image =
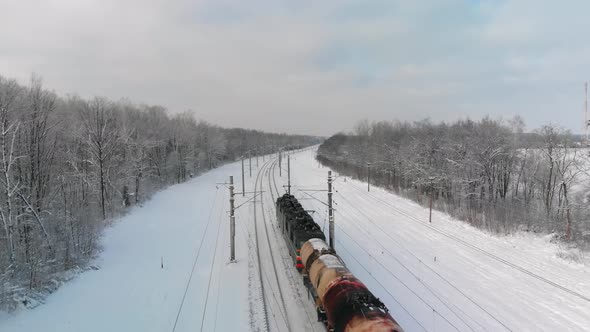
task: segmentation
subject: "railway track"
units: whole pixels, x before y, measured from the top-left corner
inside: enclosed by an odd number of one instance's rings
[[[263,180],[264,179],[260,178],[260,205],[262,213],[262,219],[264,232],[264,236],[266,239],[266,243],[268,247],[268,251],[270,255],[273,274],[276,282],[277,287],[280,300],[282,305],[284,316],[283,316],[287,331],[291,332],[291,327],[288,316],[287,307],[285,303],[281,285],[276,266],[275,259],[269,236],[268,225],[264,211],[264,195]],[[272,161],[266,163],[260,170],[259,172],[262,172],[264,178],[264,173],[268,168]]]
[[[260,254],[258,233],[257,226],[256,201],[254,198],[254,207],[253,211],[254,215],[254,231],[255,237],[256,259],[258,270],[261,297],[264,319],[264,325],[265,331],[269,331],[269,323],[267,305],[267,299],[265,291],[263,278],[262,267],[262,262],[260,258]],[[260,174],[260,169],[257,174],[254,187],[256,192],[258,181]],[[256,195],[256,193],[253,194]]]
[[[264,214],[263,183],[264,172],[273,161],[272,159],[264,163],[257,173],[255,181],[255,191],[260,191],[254,194],[261,199],[253,199],[254,209],[254,232],[256,243],[256,255],[262,295],[266,326],[269,331],[268,316],[267,306],[274,316],[273,307],[269,307],[267,290],[270,290],[272,296],[279,305],[279,312],[285,327],[287,331],[291,332],[291,326],[288,317],[287,307],[285,303],[283,293],[281,289],[280,279],[276,268],[275,259],[269,237],[265,213]],[[268,264],[268,260],[261,260],[261,243],[266,243],[268,253],[270,260],[270,267],[264,270],[262,266]],[[262,218],[258,218],[257,211],[257,203],[259,202]],[[259,223],[262,222],[262,228],[259,232]],[[277,329],[281,330],[278,325],[275,318]],[[269,288],[265,288],[265,280]],[[274,283],[276,286],[276,290],[272,288]],[[266,273],[269,269],[273,273]],[[275,297],[278,292],[278,299]],[[262,239],[263,236],[266,240]]]
[[[257,267],[260,284],[260,295],[264,316],[264,327],[266,331],[274,330],[273,326],[279,331],[296,331],[302,328],[309,331],[325,331],[323,325],[314,320],[315,310],[311,302],[303,298],[302,291],[306,290],[301,281],[297,281],[299,276],[294,269],[293,263],[281,233],[275,226],[274,219],[275,201],[281,194],[275,175],[278,159],[271,158],[260,166],[257,172],[254,184],[254,190],[258,196],[253,200],[254,216],[254,235],[255,263]],[[299,323],[293,324],[289,317],[289,311],[287,307],[286,294],[294,298],[298,307],[302,310],[308,323],[303,325]],[[285,270],[285,278],[280,278],[280,266]],[[268,189],[264,183],[266,175],[268,182]],[[276,239],[271,240],[271,236]],[[276,262],[277,258],[281,262]]]
[[[314,332],[318,330],[323,331],[325,330],[323,325],[312,318],[316,313],[314,307],[309,305],[309,301],[304,300],[301,291],[305,290],[305,286],[296,278],[300,279],[300,275],[296,273],[293,267],[292,259],[288,253],[288,249],[282,237],[282,233],[271,223],[274,236],[279,239],[279,248],[283,265],[289,279],[289,284],[294,293],[297,295],[297,304],[301,307],[305,314],[310,328]],[[275,203],[277,199],[281,194],[276,183],[276,168],[278,164],[278,160],[275,159],[273,163],[269,167],[267,175],[268,175],[268,185],[272,206],[271,211],[275,211]]]

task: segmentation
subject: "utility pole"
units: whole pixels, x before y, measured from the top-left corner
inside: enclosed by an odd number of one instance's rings
[[[371,163],[367,162],[367,184],[368,192],[370,192],[370,169]]]
[[[434,178],[430,177],[430,192],[429,209],[429,223],[433,222],[432,221],[432,213],[433,195],[433,179]]]
[[[250,179],[252,175],[252,163],[251,152],[249,152],[249,175]]]
[[[235,213],[234,200],[235,202],[234,195],[234,191],[233,176],[230,176],[229,184],[230,198],[230,242],[231,246],[230,255],[230,262],[235,262]]]
[[[259,165],[259,157],[257,152],[256,159],[256,166],[258,169]]]
[[[290,156],[288,156],[288,161],[287,165],[288,171],[288,193],[289,195],[291,194],[291,190],[290,173]]]
[[[242,186],[242,192],[243,198],[245,195],[245,189],[244,172],[244,159],[242,156],[241,164]]]
[[[334,220],[332,200],[332,180],[331,171],[328,171],[328,203],[329,225],[329,244],[332,250],[335,251],[334,232]]]
[[[281,150],[278,151],[279,167],[279,174],[281,178],[282,176],[282,157]]]

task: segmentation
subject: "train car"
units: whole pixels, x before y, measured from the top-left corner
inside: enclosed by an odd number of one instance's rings
[[[277,199],[276,205],[277,219],[282,233],[298,271],[302,274],[304,283],[314,300],[319,320],[325,323],[329,331],[344,332],[397,332],[402,330],[389,313],[385,305],[368,290],[366,286],[351,273],[342,261],[325,242],[325,237],[321,229],[309,214],[301,205],[294,196],[286,194]]]
[[[323,255],[333,253],[333,252],[327,243],[323,239],[319,238],[313,238],[304,243],[301,249],[301,256],[302,262],[304,266],[303,272],[304,276],[308,276],[308,272],[311,265],[316,259]]]
[[[314,260],[308,271],[310,283],[315,292],[319,318],[324,318],[329,331],[342,332],[399,332],[403,331],[396,321],[392,318],[384,304],[370,292],[366,286],[349,271],[339,257],[331,254],[324,254]]]
[[[290,255],[293,257],[295,265],[299,272],[304,268],[301,262],[300,253],[301,246],[307,241],[312,238],[320,238],[325,240],[325,237],[321,229],[305,209],[301,205],[294,196],[286,194],[278,198],[276,206],[277,215],[277,219],[283,235],[288,246]]]

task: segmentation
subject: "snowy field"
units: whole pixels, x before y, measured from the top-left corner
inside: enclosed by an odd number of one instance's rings
[[[266,331],[323,331],[323,326],[315,321],[315,310],[306,293],[289,256],[284,242],[275,224],[274,201],[283,186],[270,177],[278,172],[276,159],[253,159],[251,177],[246,160],[245,185],[247,195],[236,194],[236,263],[229,263],[229,192],[227,186],[229,175],[234,175],[236,192],[241,192],[241,164],[236,163],[219,168],[183,184],[174,186],[157,194],[141,208],[136,208],[108,229],[102,241],[104,250],[95,264],[100,269],[82,274],[48,297],[46,303],[31,310],[21,310],[11,314],[0,314],[0,331]],[[263,191],[263,195],[255,195],[252,191]]]
[[[0,318],[0,331],[101,331],[172,331],[176,321],[176,331],[248,331],[247,251],[237,251],[237,264],[227,264],[229,259],[227,210],[229,205],[227,189],[215,183],[225,182],[229,173],[237,173],[238,165],[233,164],[219,168],[183,184],[174,186],[157,194],[141,208],[136,208],[107,231],[103,240],[104,250],[96,264],[101,269],[82,274],[48,297],[46,303],[32,310],[25,310]],[[193,275],[181,310],[178,314],[194,262],[197,257]],[[245,244],[240,236],[237,245],[243,248]],[[232,312],[230,319],[225,315]]]
[[[237,192],[241,192],[240,164],[236,163],[219,168],[183,184],[174,186],[157,194],[141,208],[135,209],[106,232],[103,240],[104,250],[96,264],[100,269],[82,274],[50,296],[45,303],[37,308],[0,316],[0,331],[326,331],[315,319],[315,311],[289,256],[276,224],[273,202],[287,183],[285,158],[280,171],[275,158],[253,161],[252,176],[246,163],[246,195],[236,194],[236,253],[237,263],[229,263],[228,189],[222,184],[233,174]],[[428,224],[428,209],[374,187],[367,193],[366,183],[337,176],[334,187],[337,251],[351,269],[389,308],[396,319],[406,331],[587,331],[590,324],[590,274],[587,266],[568,262],[558,257],[559,249],[544,238],[522,235],[497,238],[452,219],[441,213],[433,212],[433,224]],[[314,160],[315,149],[291,154],[292,190],[327,233],[326,191],[328,170]]]
[[[587,331],[590,327],[590,272],[588,266],[569,262],[557,257],[560,249],[545,238],[522,235],[498,238],[459,222],[442,213],[433,212],[433,224],[428,224],[428,210],[409,200],[401,198],[376,187],[367,193],[367,184],[339,176],[335,182],[336,232],[337,252],[361,280],[387,304],[393,315],[407,331],[502,331]],[[313,158],[313,151],[295,155],[292,161],[294,190],[306,208],[316,210],[314,217],[322,227],[326,222],[326,207],[315,198],[325,202],[325,192],[314,193],[305,189],[326,189],[328,169],[320,166]]]

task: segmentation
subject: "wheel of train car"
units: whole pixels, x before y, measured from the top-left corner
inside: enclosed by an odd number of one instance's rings
[[[316,307],[317,319],[318,322],[326,323],[327,319],[326,313],[322,311],[319,307]]]

